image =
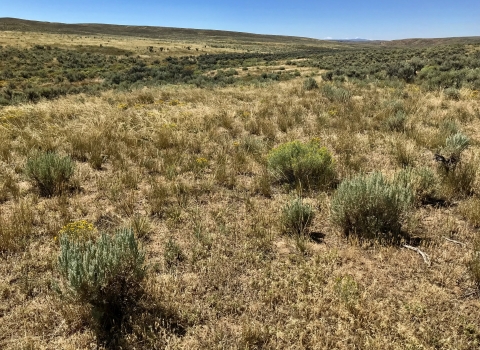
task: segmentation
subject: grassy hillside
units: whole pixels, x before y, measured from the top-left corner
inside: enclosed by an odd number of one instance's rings
[[[92,35],[0,32],[0,166],[0,348],[5,349],[364,349],[477,349],[480,345],[480,234],[479,154],[480,150],[480,44],[404,48],[349,46],[302,48],[285,44],[284,52],[213,47],[192,43],[191,50],[174,43],[149,50],[150,39]],[[25,42],[14,44],[16,35]]]
[[[108,24],[71,24],[44,22],[26,20],[11,18],[0,18],[0,30],[7,31],[41,32],[55,34],[98,35],[131,36],[135,37],[152,38],[160,40],[178,40],[198,42],[206,41],[229,42],[277,43],[307,45],[320,45],[326,43],[319,40],[309,38],[285,36],[253,34],[237,32],[214,30],[191,29],[163,27],[143,26],[112,25]]]

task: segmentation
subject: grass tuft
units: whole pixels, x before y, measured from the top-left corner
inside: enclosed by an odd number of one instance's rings
[[[281,220],[283,232],[287,234],[296,235],[305,235],[311,225],[315,215],[313,208],[309,204],[305,204],[302,198],[296,198],[287,203],[283,208]]]
[[[36,184],[39,189],[42,196],[48,197],[62,193],[66,188],[70,179],[74,172],[75,165],[69,156],[61,157],[55,153],[51,152],[47,152],[45,153],[39,153],[30,158],[26,163],[25,172],[32,182]]]

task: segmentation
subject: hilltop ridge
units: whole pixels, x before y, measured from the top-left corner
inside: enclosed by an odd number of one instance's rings
[[[155,26],[124,25],[89,23],[71,24],[28,20],[12,18],[0,18],[0,30],[9,31],[33,31],[38,32],[87,35],[98,34],[108,35],[131,36],[161,39],[194,40],[224,40],[233,39],[250,42],[273,42],[307,44],[317,44],[324,43],[324,40],[310,38],[290,36],[257,34],[220,30],[179,28]]]

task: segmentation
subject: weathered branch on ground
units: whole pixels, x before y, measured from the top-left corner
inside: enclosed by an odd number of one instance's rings
[[[431,264],[430,260],[427,254],[422,251],[418,248],[408,245],[407,246],[406,244],[402,246],[404,247],[411,250],[415,251],[421,255],[425,263],[429,266],[431,265]]]
[[[466,244],[462,242],[447,238],[448,237],[445,237],[443,238],[449,242],[460,245],[464,247],[466,246]]]

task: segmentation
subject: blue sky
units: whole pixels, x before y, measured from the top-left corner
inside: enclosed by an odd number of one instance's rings
[[[102,23],[227,30],[266,34],[276,34],[308,37],[321,39],[328,38],[342,39],[346,38],[389,39],[465,36],[480,36],[480,0],[438,0],[434,1],[410,0],[319,1],[307,0],[288,1],[284,0],[255,1],[251,0],[236,1],[224,0],[199,1],[189,0],[164,1],[142,0],[131,1],[93,0],[43,1],[39,0],[0,0],[0,17],[12,17],[44,21],[71,23]]]

